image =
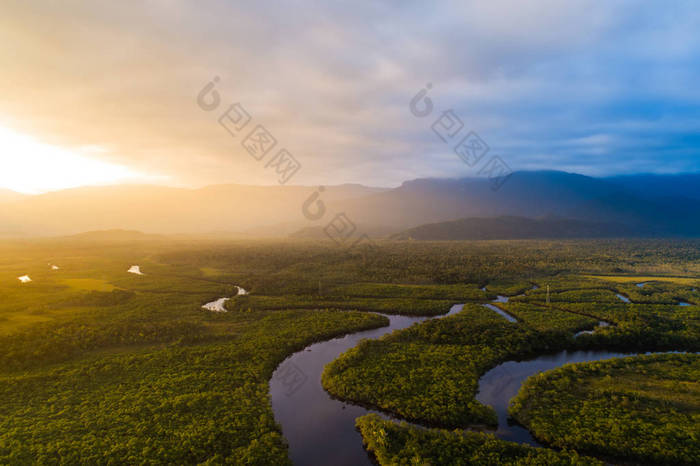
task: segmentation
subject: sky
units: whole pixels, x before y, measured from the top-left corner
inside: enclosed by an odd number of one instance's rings
[[[700,9],[694,1],[435,1],[257,1],[253,2],[158,0],[140,2],[8,1],[0,9],[0,186],[24,192],[40,192],[85,184],[136,183],[196,186],[223,183],[274,185],[283,181],[270,163],[282,148],[296,160],[298,169],[284,183],[312,185],[350,183],[392,187],[412,178],[476,176],[494,155],[513,170],[557,169],[597,176],[617,174],[700,172]],[[490,151],[472,167],[457,156],[453,148],[473,130]],[[260,160],[250,155],[242,142],[260,124],[277,142]],[[235,103],[251,118],[241,131],[229,133],[218,120]],[[444,142],[432,128],[446,128],[446,112],[461,131]],[[214,99],[209,91],[198,102],[198,95],[215,77],[218,107],[204,110]],[[426,101],[419,97],[412,108],[413,97],[426,88],[433,112],[419,117]]]

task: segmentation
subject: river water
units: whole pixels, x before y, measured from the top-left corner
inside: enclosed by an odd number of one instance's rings
[[[289,455],[295,465],[371,465],[370,460],[362,444],[362,438],[355,428],[355,418],[375,411],[333,399],[321,386],[321,375],[324,367],[344,352],[356,346],[363,339],[375,339],[395,330],[404,329],[416,323],[425,321],[429,317],[416,317],[385,315],[390,321],[389,326],[355,333],[312,345],[286,359],[275,371],[270,381],[270,391],[272,406],[276,421],[282,426],[282,431],[289,444]],[[445,316],[461,312],[463,305],[459,304],[453,306]]]
[[[275,371],[270,381],[271,402],[275,418],[289,444],[289,455],[295,465],[372,465],[370,459],[362,444],[362,438],[355,428],[355,418],[375,412],[386,419],[394,419],[386,414],[331,398],[321,385],[321,375],[325,366],[344,352],[356,346],[362,339],[375,339],[394,331],[425,321],[430,317],[416,317],[385,315],[390,321],[389,326],[355,333],[311,345],[287,358]],[[528,430],[508,422],[508,405],[526,379],[540,372],[557,368],[567,363],[586,362],[624,356],[626,354],[606,351],[564,351],[551,355],[544,355],[528,361],[506,362],[490,370],[480,378],[477,400],[494,408],[498,416],[498,428],[494,433],[501,439],[539,446]],[[516,321],[513,317],[491,304],[484,304],[491,310],[497,312],[510,321]],[[461,312],[463,305],[459,304],[453,306],[443,317]],[[494,302],[508,302],[508,297],[499,296]]]
[[[482,376],[479,381],[479,390],[475,398],[483,404],[492,406],[498,415],[498,428],[495,434],[502,439],[536,446],[540,446],[527,429],[509,422],[508,413],[508,408],[510,401],[518,392],[524,381],[530,376],[560,367],[565,364],[571,363],[595,361],[623,356],[627,354],[607,351],[577,351],[573,352],[563,351],[552,355],[544,355],[531,360],[518,362],[510,361],[495,367]]]

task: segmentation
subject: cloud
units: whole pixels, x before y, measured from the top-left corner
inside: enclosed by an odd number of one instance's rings
[[[158,173],[179,184],[240,183],[273,184],[277,179],[216,124],[216,114],[201,111],[194,102],[198,92],[214,75],[222,77],[218,88],[225,103],[241,102],[256,123],[264,124],[304,166],[293,182],[311,184],[357,182],[394,186],[409,177],[474,175],[430,129],[431,119],[416,119],[408,110],[408,101],[429,81],[436,110],[452,109],[514,168],[571,168],[590,174],[637,171],[698,170],[698,119],[700,64],[700,13],[693,2],[648,2],[643,9],[634,2],[548,1],[342,2],[299,1],[199,2],[153,0],[136,5],[128,2],[6,2],[0,24],[0,121],[44,141],[67,147],[109,147],[109,151],[92,151],[89,156],[147,173]]]

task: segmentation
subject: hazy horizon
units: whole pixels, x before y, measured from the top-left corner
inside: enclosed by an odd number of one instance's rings
[[[195,185],[183,185],[156,183],[132,182],[121,182],[122,183],[86,184],[35,192],[25,192],[3,187],[0,188],[20,195],[31,196],[54,193],[56,192],[84,188],[154,187],[193,190],[200,190],[215,187],[230,186],[253,187],[273,187],[280,186],[279,183],[270,183],[250,184],[229,182]],[[419,177],[404,180],[394,185],[386,185],[382,186],[351,182],[340,182],[336,184],[323,184],[319,185],[309,184],[290,184],[285,186],[292,187],[314,189],[320,186],[338,187],[349,186],[359,186],[377,189],[394,189],[408,182],[418,180],[448,180],[487,179],[482,176],[470,176]],[[694,172],[656,173],[645,172],[635,173],[610,174],[602,176],[589,176],[595,179],[610,179],[622,177],[657,176],[678,177],[700,175],[700,171]],[[587,176],[580,173],[549,169],[539,170],[519,170],[511,173],[527,173],[550,172]]]

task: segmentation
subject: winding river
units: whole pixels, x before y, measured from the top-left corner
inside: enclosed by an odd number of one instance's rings
[[[325,366],[344,352],[354,347],[363,339],[375,339],[392,332],[426,320],[431,317],[413,317],[393,315],[385,315],[390,321],[389,326],[355,333],[311,345],[289,357],[278,366],[270,381],[270,394],[275,419],[281,425],[283,433],[288,442],[290,458],[295,465],[308,465],[331,464],[338,466],[349,465],[372,465],[371,461],[363,446],[361,435],[355,430],[355,418],[374,412],[386,419],[395,419],[387,414],[332,398],[321,386],[321,375]],[[482,403],[493,407],[498,415],[498,429],[494,432],[499,438],[535,446],[540,446],[526,428],[508,422],[508,405],[526,379],[540,372],[557,368],[568,363],[595,361],[624,356],[628,354],[605,351],[563,351],[552,355],[545,355],[526,361],[509,361],[494,367],[480,378],[476,399]],[[517,320],[493,304],[483,305],[512,322]],[[455,314],[462,310],[463,304],[457,304],[439,318]],[[494,303],[507,302],[508,297],[498,296]]]
[[[362,438],[355,428],[355,418],[375,411],[333,399],[321,386],[321,375],[324,367],[344,352],[354,347],[363,339],[375,339],[395,330],[400,330],[430,318],[386,315],[390,321],[389,326],[355,333],[311,345],[287,358],[274,372],[270,382],[270,391],[272,406],[276,421],[282,426],[282,431],[289,444],[289,455],[295,465],[314,465],[331,464],[335,466],[372,464],[362,444]],[[461,312],[463,305],[459,304],[453,306],[445,316]],[[385,414],[377,413],[388,419]]]
[[[541,446],[532,436],[526,428],[510,422],[508,411],[510,400],[515,396],[526,379],[541,372],[555,369],[569,363],[587,362],[626,356],[631,354],[604,351],[564,351],[549,355],[545,355],[526,361],[511,361],[501,364],[490,370],[479,379],[479,390],[475,398],[483,404],[492,406],[498,415],[498,429],[494,432],[500,439],[537,446]]]

